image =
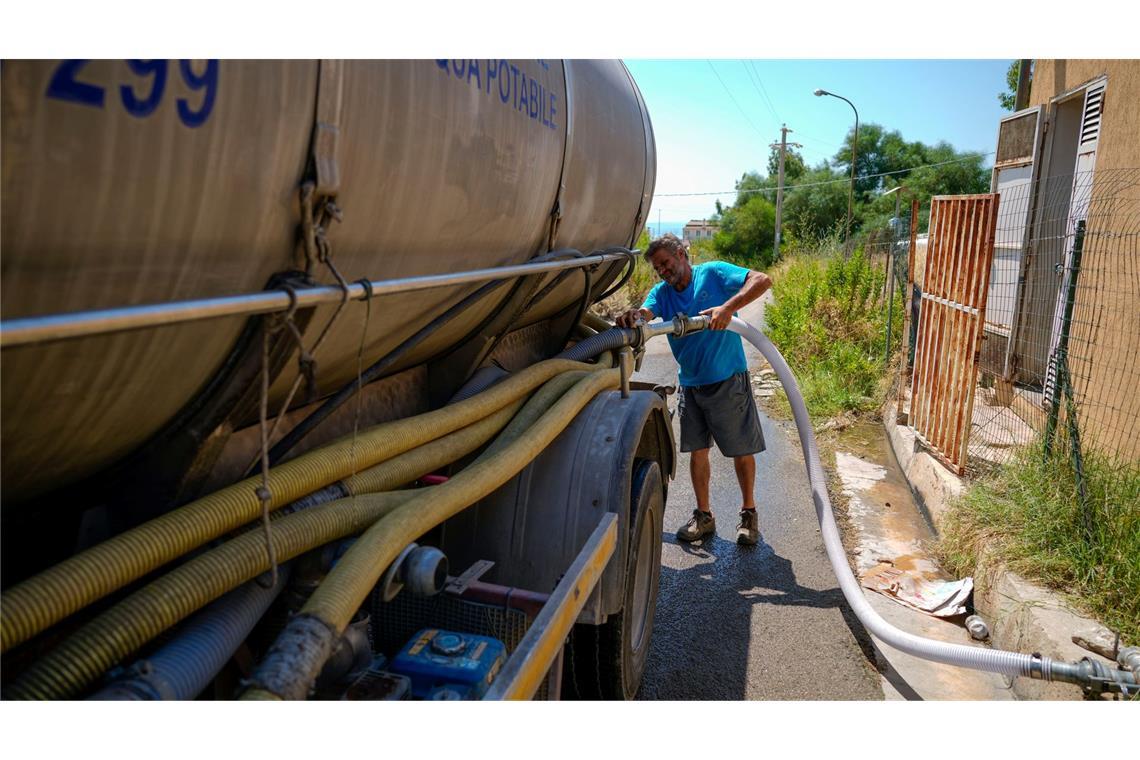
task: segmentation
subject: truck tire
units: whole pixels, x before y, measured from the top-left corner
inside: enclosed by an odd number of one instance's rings
[[[599,626],[577,624],[572,631],[565,658],[563,688],[567,697],[582,699],[632,700],[638,691],[648,657],[659,583],[664,501],[664,483],[659,462],[652,460],[636,460],[632,469],[630,505],[633,528],[630,533],[630,553],[625,575],[623,607],[620,613],[610,615],[606,623]]]

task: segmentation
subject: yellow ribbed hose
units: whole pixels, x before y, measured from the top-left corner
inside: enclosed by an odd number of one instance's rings
[[[197,570],[184,570],[202,557],[164,576],[157,588],[150,586],[124,602],[128,607],[117,606],[75,633],[81,640],[68,639],[65,644],[40,662],[36,684],[47,684],[49,688],[37,687],[29,695],[33,697],[64,696],[78,692],[89,683],[90,673],[98,673],[134,650],[123,652],[123,647],[141,646],[187,615],[210,602],[214,598],[209,588],[191,597],[182,598],[179,607],[168,607],[168,611],[178,613],[157,618],[137,612],[139,607],[156,594],[162,595],[164,587],[186,588],[180,573],[190,572],[192,579]],[[520,398],[485,419],[377,465],[369,475],[378,484],[389,482],[391,488],[413,481],[419,476],[468,455],[502,429],[524,403]],[[231,540],[224,547],[227,552],[210,560],[211,567],[218,557],[233,557],[236,552],[246,561],[259,553],[264,557],[263,533],[253,530],[254,535],[262,538],[250,546],[250,533],[244,534],[241,546]],[[370,497],[358,500],[344,499],[313,508],[324,510],[338,504],[368,510]],[[326,531],[316,530],[304,543],[303,552],[325,543]],[[280,525],[295,525],[295,515],[279,515],[274,520],[274,545],[278,548],[277,531]],[[222,583],[230,589],[242,583],[232,575]],[[417,491],[397,492],[398,502],[414,496]],[[80,663],[61,664],[70,657],[75,657],[76,650],[80,653]],[[67,672],[80,673],[82,679],[74,680],[67,676]],[[389,509],[382,498],[376,502],[385,512]],[[319,524],[327,524],[326,517],[317,517]],[[561,374],[545,384],[557,382]],[[355,526],[355,518],[350,515],[348,520]],[[297,529],[287,528],[292,537]],[[566,373],[577,376],[584,373]]]
[[[493,456],[520,437],[532,426],[574,385],[590,373],[582,371],[564,373],[551,379],[533,394],[490,445],[478,457],[471,466],[478,464]]]
[[[523,435],[477,466],[465,469],[442,485],[424,492],[382,521],[375,524],[356,541],[307,602],[302,612],[315,616],[340,633],[367,596],[382,572],[411,541],[503,485],[541,453],[598,392],[619,386],[620,379],[618,370],[591,372],[569,391]]]
[[[349,494],[361,494],[392,490],[415,480],[470,453],[488,441],[506,425],[525,404],[521,398],[487,417],[430,444],[418,447],[341,481]],[[580,374],[576,372],[557,376],[546,385],[568,374]]]
[[[262,532],[250,531],[191,560],[133,594],[90,621],[45,656],[34,662],[4,693],[4,699],[49,699],[74,698],[107,670],[170,627],[218,597],[266,571],[269,567]],[[286,561],[308,550],[359,531],[419,494],[419,490],[364,495],[331,502],[275,520],[272,535],[278,561]]]
[[[4,652],[95,601],[189,551],[260,516],[261,506],[254,489],[261,483],[259,475],[220,490],[82,552],[9,589],[0,596],[0,652]],[[474,397],[432,412],[379,425],[357,435],[354,443],[350,435],[275,467],[270,473],[271,511],[333,482],[488,416],[561,372],[593,368],[587,364],[566,360],[549,360],[527,368]]]
[[[508,481],[544,450],[598,392],[619,386],[619,370],[605,370],[590,373],[582,379],[533,425],[504,448],[454,476],[447,483],[425,491],[374,524],[357,540],[309,599],[300,614],[314,617],[340,634],[375,585],[381,574],[411,541],[490,493]],[[260,689],[249,689],[242,698],[273,698]],[[310,683],[317,675],[313,673],[297,673],[298,678]],[[318,670],[324,663],[314,663]]]

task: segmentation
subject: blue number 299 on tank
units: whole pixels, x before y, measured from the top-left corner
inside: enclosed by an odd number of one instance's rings
[[[160,107],[166,90],[170,62],[166,60],[126,60],[126,79],[117,89],[122,107],[131,117],[142,118],[150,116]],[[206,60],[203,72],[198,73],[190,60],[177,61],[178,73],[187,88],[202,95],[196,99],[177,97],[175,107],[180,120],[186,127],[197,128],[208,120],[215,103],[219,80],[219,60]],[[105,87],[80,80],[80,74],[88,60],[64,60],[56,67],[45,91],[46,97],[97,108],[104,108],[107,93]]]

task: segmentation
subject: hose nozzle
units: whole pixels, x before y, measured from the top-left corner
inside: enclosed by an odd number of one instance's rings
[[[692,333],[701,331],[708,328],[709,322],[709,317],[700,315],[690,317],[679,313],[671,320],[664,320],[647,323],[641,323],[637,326],[641,333],[638,345],[642,346],[651,338],[661,335],[670,335],[680,338]]]

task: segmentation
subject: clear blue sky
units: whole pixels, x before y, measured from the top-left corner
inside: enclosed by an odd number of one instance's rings
[[[835,98],[812,95],[820,87],[849,98],[859,110],[860,123],[878,123],[888,130],[898,130],[905,139],[933,144],[944,140],[958,149],[988,153],[994,149],[998,121],[1004,113],[997,101],[997,93],[1004,90],[1009,60],[753,60],[754,77],[742,59],[710,59],[680,60],[625,60],[647,103],[657,143],[657,192],[648,222],[678,222],[714,214],[714,197],[663,197],[659,194],[731,190],[744,171],[766,172],[768,145],[779,140],[781,122],[792,130],[788,141],[802,143],[804,159],[813,166],[835,154],[855,118],[849,105]],[[731,192],[721,201],[732,201]]]

